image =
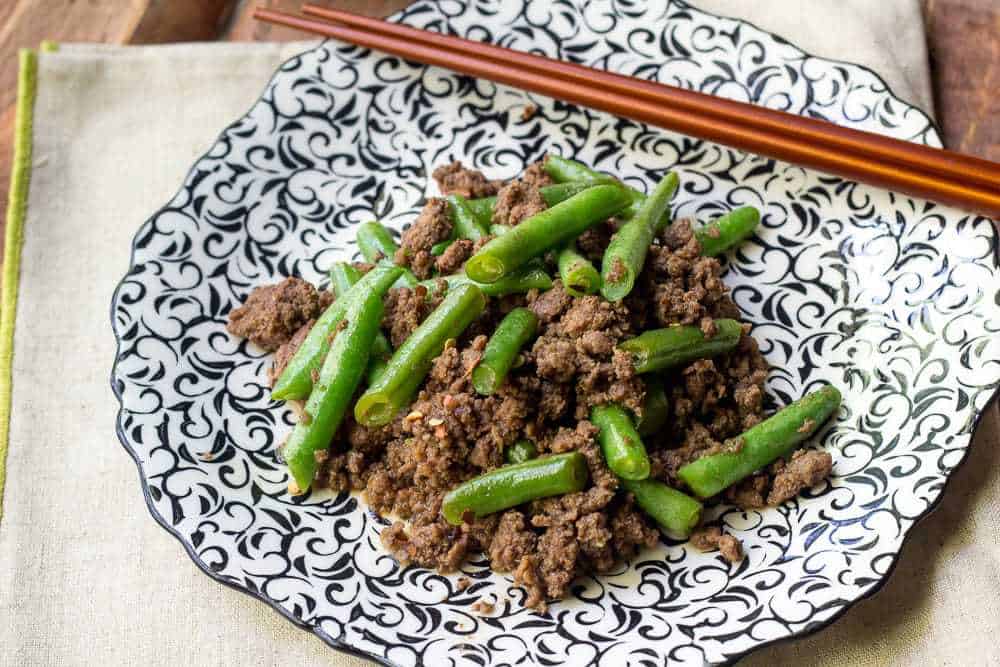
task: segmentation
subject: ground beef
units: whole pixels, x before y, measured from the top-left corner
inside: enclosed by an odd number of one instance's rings
[[[553,184],[554,182],[550,175],[544,170],[544,161],[539,161],[528,166],[518,179],[528,185],[538,188]]]
[[[795,496],[804,489],[814,486],[829,476],[832,470],[832,457],[828,452],[812,450],[799,450],[794,453],[790,461],[777,472],[767,499],[768,505],[778,505]]]
[[[727,289],[721,278],[722,267],[716,258],[702,257],[700,244],[694,234],[689,220],[678,220],[666,228],[661,245],[650,246],[640,283],[644,296],[651,303],[658,325],[687,324],[711,325],[703,322],[707,319],[732,316],[734,308],[727,295]]]
[[[561,282],[557,280],[551,289],[541,293],[533,292],[528,294],[529,307],[539,319],[541,324],[548,324],[560,317],[571,304],[572,298],[563,288]]]
[[[615,230],[614,221],[610,220],[604,223],[596,225],[588,229],[577,238],[576,243],[578,250],[587,258],[595,262],[600,262]]]
[[[403,232],[400,246],[393,259],[396,264],[409,267],[420,279],[428,279],[431,275],[435,259],[430,253],[431,248],[436,244],[451,237],[453,230],[453,225],[448,201],[440,198],[432,198],[427,202],[416,220]]]
[[[780,459],[765,469],[726,490],[725,499],[743,509],[760,509],[770,506],[778,505],[795,496],[803,490],[814,486],[829,476],[832,470],[832,457],[828,452],[813,450],[797,450],[788,461]]]
[[[284,343],[276,350],[272,367],[269,372],[269,379],[272,386],[287,366],[289,362],[303,342],[314,324],[316,320],[309,320],[298,329],[289,340]]]
[[[546,203],[537,187],[519,180],[515,180],[503,187],[498,193],[493,212],[492,223],[515,226],[524,220],[547,209]]]
[[[530,120],[534,117],[538,110],[537,106],[533,104],[529,104],[524,107],[521,113],[521,118],[522,122],[526,122]]]
[[[331,300],[329,293],[319,291],[309,283],[298,278],[290,277],[277,284],[255,288],[244,303],[230,312],[228,318],[227,330],[234,335],[245,338],[267,351],[273,351],[292,339],[302,326],[317,317]]]
[[[477,198],[495,195],[503,185],[502,181],[489,180],[478,170],[465,168],[461,162],[456,161],[449,164],[436,168],[432,174],[442,194],[457,194],[467,198]]]
[[[595,295],[576,298],[557,292],[552,296],[542,295],[532,303],[532,309],[545,324],[543,332],[535,341],[530,353],[537,372],[541,378],[558,383],[574,383],[576,398],[576,418],[585,419],[591,407],[610,402],[618,403],[634,411],[640,412],[645,392],[643,381],[636,375],[628,354],[616,348],[617,343],[630,336],[632,332],[627,310],[623,305],[610,303]]]
[[[389,332],[390,341],[395,349],[402,344],[433,309],[435,304],[433,300],[428,300],[426,288],[418,286],[412,289],[404,287],[393,288],[389,290],[385,299],[385,303],[382,326]]]
[[[467,259],[472,255],[474,246],[472,241],[465,239],[455,239],[448,247],[443,254],[438,257],[435,262],[435,267],[440,274],[445,275],[451,274],[459,271]]]
[[[536,548],[537,538],[536,533],[529,529],[524,515],[516,510],[512,510],[504,513],[501,517],[497,532],[493,539],[489,552],[489,556],[492,569],[499,572],[513,572],[518,566],[524,557],[534,552]]]
[[[718,550],[724,559],[730,563],[737,563],[743,559],[742,545],[736,537],[722,532],[721,528],[714,525],[697,530],[690,538],[691,543],[695,548],[705,551]]]

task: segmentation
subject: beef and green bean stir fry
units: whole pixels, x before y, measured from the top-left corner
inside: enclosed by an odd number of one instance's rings
[[[399,239],[376,221],[357,228],[360,262],[335,264],[323,290],[296,278],[257,288],[229,317],[229,331],[273,352],[272,398],[293,402],[299,419],[280,450],[296,494],[319,488],[361,492],[376,511],[397,520],[381,534],[383,545],[401,562],[456,572],[470,554],[484,553],[495,571],[508,572],[526,592],[524,604],[539,609],[566,595],[576,576],[606,572],[667,535],[736,562],[744,556],[736,537],[702,521],[705,503],[728,502],[747,509],[781,504],[830,475],[831,455],[799,446],[839,409],[840,393],[823,385],[769,416],[764,413],[766,363],[724,284],[719,257],[755,231],[760,215],[754,207],[739,208],[708,222],[672,218],[669,207],[680,180],[670,172],[646,194],[577,162],[552,155],[507,183],[452,163],[433,172],[443,196],[431,199]]]

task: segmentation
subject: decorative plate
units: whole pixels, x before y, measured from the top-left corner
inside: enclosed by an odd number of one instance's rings
[[[210,577],[259,598],[333,646],[391,664],[709,664],[730,662],[763,644],[821,629],[884,583],[912,526],[934,507],[967,451],[974,426],[1000,380],[1000,275],[997,234],[989,220],[533,95],[329,41],[283,64],[255,105],[194,165],[177,195],[142,226],[134,238],[131,265],[112,300],[111,316],[119,346],[111,381],[121,405],[117,434],[136,461],[149,510]],[[458,158],[496,177],[512,177],[549,150],[576,157],[645,189],[668,168],[679,171],[683,185],[675,200],[676,215],[706,217],[749,203],[765,212],[759,235],[728,258],[727,280],[773,368],[768,389],[780,405],[826,380],[844,389],[845,406],[818,443],[835,456],[833,480],[780,508],[749,512],[719,507],[722,522],[744,542],[748,556],[738,566],[670,541],[605,576],[578,580],[570,597],[541,614],[522,607],[523,592],[479,559],[464,566],[475,585],[460,592],[455,577],[398,565],[380,547],[378,533],[385,524],[349,494],[292,498],[274,449],[292,426],[291,412],[269,398],[265,378],[268,356],[224,332],[225,315],[256,286],[294,273],[319,284],[331,262],[354,254],[354,225],[374,216],[400,230],[434,191],[428,175],[434,165]],[[748,23],[709,15],[676,0],[654,11],[634,2],[423,0],[394,17],[401,21],[816,117],[917,142],[940,145],[939,133],[925,114],[893,96],[881,79],[861,67],[813,57]],[[495,613],[484,617],[471,609],[480,597],[496,602]],[[531,103],[539,112],[525,120],[521,113]]]

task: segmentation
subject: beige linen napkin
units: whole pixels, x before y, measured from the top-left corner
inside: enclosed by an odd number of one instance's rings
[[[250,107],[277,65],[303,45],[181,45],[139,48],[64,46],[59,53],[39,56],[33,163],[15,334],[10,442],[4,512],[0,531],[0,665],[213,665],[217,664],[356,665],[363,661],[336,653],[314,637],[298,630],[261,603],[209,580],[189,560],[178,543],[148,517],[133,464],[113,433],[117,407],[106,382],[115,348],[107,317],[111,292],[127,266],[130,239],[141,222],[172,196],[192,162],[212,144],[218,132]],[[1000,452],[995,408],[974,442],[970,463],[957,474],[941,510],[917,529],[886,592],[850,611],[843,620],[813,638],[768,649],[749,659],[748,664],[983,664],[1000,660],[994,637],[1000,632],[1000,552],[994,518],[1000,510]],[[707,10],[744,16],[819,55],[861,62],[880,72],[899,95],[929,109],[929,86],[921,20],[916,0],[787,3],[783,0],[702,1]]]

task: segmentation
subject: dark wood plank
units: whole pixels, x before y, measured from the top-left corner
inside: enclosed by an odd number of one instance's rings
[[[1000,83],[1000,4],[995,0],[924,0],[937,112],[945,134],[946,144],[953,149],[982,156],[994,160],[1000,160],[1000,101],[995,92]]]
[[[224,38],[231,41],[294,41],[314,38],[313,36],[288,28],[255,21],[252,17],[254,7],[260,6],[283,11],[298,12],[304,0],[241,0],[230,25],[226,31]],[[342,9],[371,16],[384,17],[407,6],[413,0],[310,0],[314,4]]]

